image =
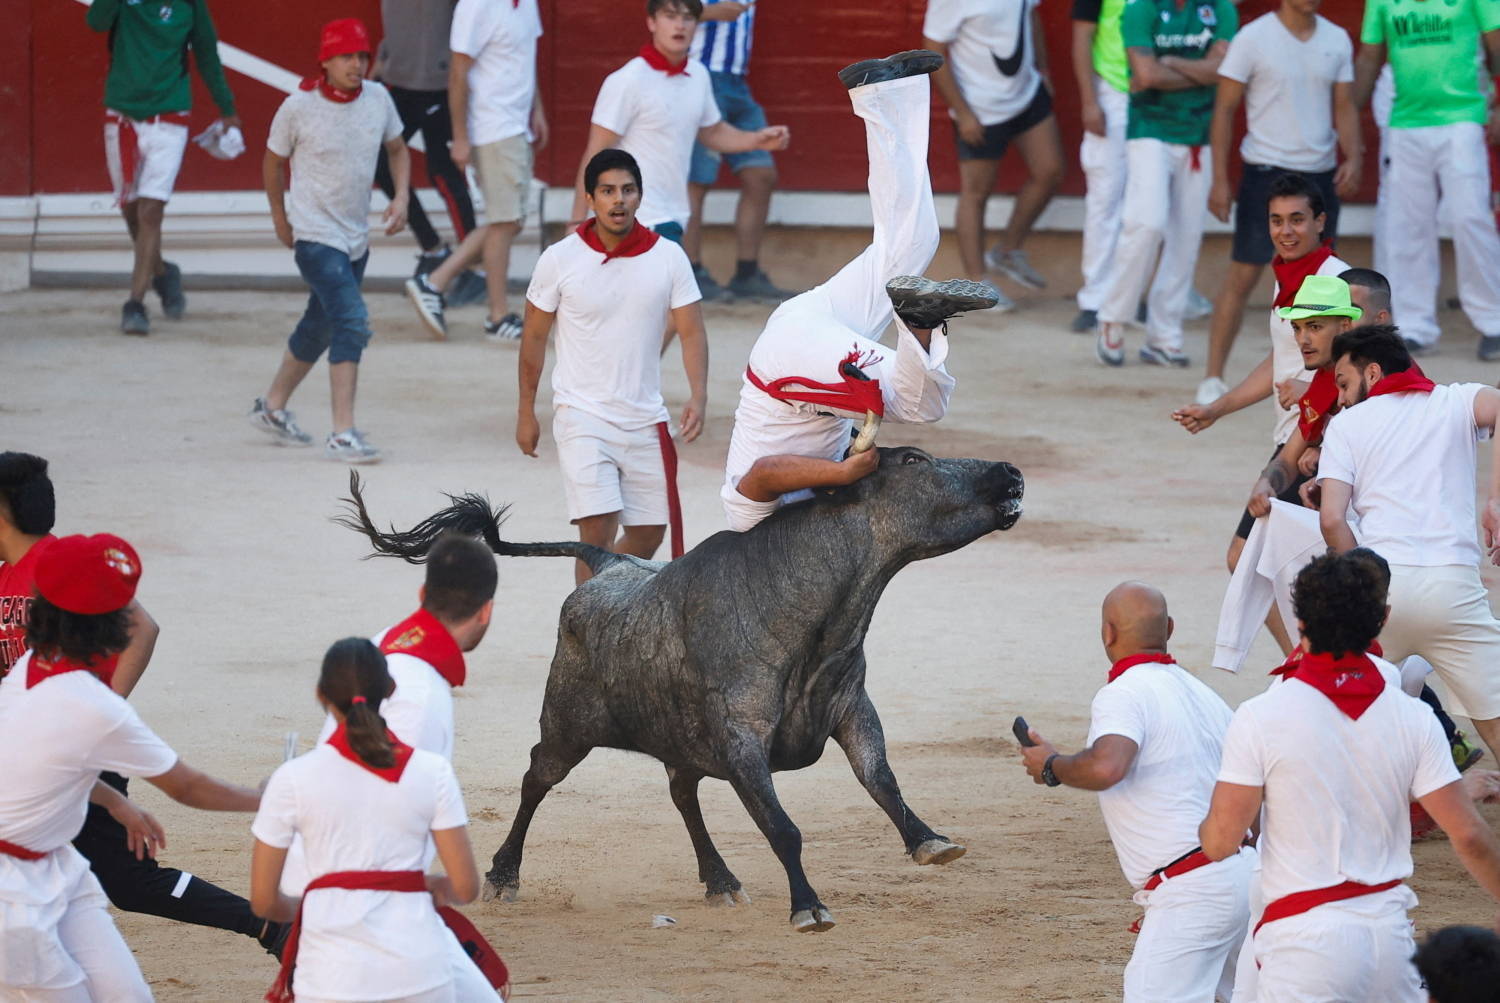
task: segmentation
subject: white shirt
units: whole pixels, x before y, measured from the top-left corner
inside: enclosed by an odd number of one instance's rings
[[[1119,735],[1135,742],[1140,749],[1129,771],[1119,783],[1099,793],[1100,808],[1124,874],[1133,887],[1140,889],[1154,872],[1199,846],[1198,827],[1207,812],[1219,763],[1221,743],[1232,711],[1215,692],[1176,664],[1142,663],[1133,666],[1098,691],[1092,703],[1089,746],[1105,735]]]
[[[1373,885],[1412,874],[1409,803],[1459,779],[1443,729],[1429,707],[1390,684],[1356,721],[1341,712],[1333,702],[1309,685],[1293,679],[1239,705],[1224,741],[1219,781],[1265,789],[1260,853],[1262,886],[1266,902],[1297,892],[1337,885],[1347,880]]]
[[[1480,560],[1475,524],[1477,429],[1474,416],[1474,401],[1484,384],[1440,384],[1430,394],[1404,393],[1374,396],[1333,416],[1325,432],[1317,480],[1338,480],[1353,486],[1351,506],[1359,521],[1363,545],[1378,552],[1391,564],[1430,567],[1453,565],[1477,567]]]
[[[661,391],[660,341],[671,311],[702,299],[686,254],[678,244],[662,237],[645,253],[605,260],[603,254],[589,247],[576,231],[544,250],[533,272],[526,299],[538,309],[556,314],[557,361],[552,374],[554,407],[569,406],[631,431],[669,419]]]
[[[464,826],[467,820],[458,782],[449,763],[434,753],[416,749],[398,781],[391,783],[324,744],[276,769],[267,784],[252,829],[255,838],[272,847],[287,848],[300,835],[311,878],[342,871],[407,871],[424,869],[430,832]],[[301,941],[293,987],[298,996],[353,1001],[405,997],[436,988],[450,980],[447,939],[451,937],[427,894],[329,888],[312,892],[303,901]]]
[[[543,33],[537,0],[459,0],[453,11],[449,48],[474,60],[467,74],[468,92],[467,123],[470,143],[475,146],[489,144],[521,134],[532,140],[530,121],[536,90],[536,43]]]
[[[155,778],[171,770],[178,757],[140,718],[128,703],[88,671],[74,671],[47,678],[28,690],[25,679],[34,653],[27,650],[0,684],[0,762],[4,763],[4,781],[0,785],[0,839],[44,854],[65,846],[81,831],[86,813],[88,796],[101,770],[129,776]]]
[[[687,72],[670,76],[653,68],[639,55],[603,80],[590,122],[622,137],[618,145],[636,158],[642,174],[643,198],[636,218],[649,228],[670,221],[685,227],[692,216],[686,188],[692,151],[699,130],[717,124],[722,118],[712,93],[709,74],[703,64],[689,57]]]
[[[291,160],[288,217],[296,240],[323,244],[345,252],[356,261],[368,251],[368,218],[378,153],[385,142],[402,136],[402,124],[396,108],[383,84],[366,80],[358,97],[348,103],[333,102],[316,89],[292,93],[277,110],[266,142],[268,151]]]
[[[1276,423],[1274,431],[1274,443],[1279,446],[1286,443],[1297,426],[1299,409],[1295,401],[1291,408],[1282,408],[1276,395],[1274,384],[1290,379],[1308,382],[1313,374],[1307,370],[1290,321],[1283,319],[1274,305],[1268,314],[1273,366],[1273,403],[1276,409]],[[1337,276],[1353,267],[1336,256],[1329,256],[1314,274],[1321,276]],[[1275,283],[1273,269],[1273,304],[1280,291],[1279,284]]]
[[[1038,0],[929,0],[922,31],[924,37],[948,45],[948,57],[963,97],[983,125],[995,125],[1016,118],[1031,103],[1042,80],[1035,64],[1032,14]]]
[[[1240,148],[1241,156],[1248,163],[1308,172],[1326,172],[1336,166],[1337,136],[1333,120],[1332,97],[1334,83],[1353,83],[1353,47],[1347,32],[1318,15],[1313,33],[1306,41],[1300,40],[1273,11],[1253,20],[1233,37],[1218,74],[1245,85],[1247,132]]]

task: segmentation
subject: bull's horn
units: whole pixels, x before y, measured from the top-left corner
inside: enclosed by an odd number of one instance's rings
[[[882,419],[872,410],[867,410],[863,424],[851,448],[851,453],[856,454],[865,452],[872,448]]]

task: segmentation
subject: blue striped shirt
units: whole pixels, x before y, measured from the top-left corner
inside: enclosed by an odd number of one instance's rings
[[[748,3],[748,9],[733,21],[707,21],[700,23],[694,37],[691,51],[692,57],[701,60],[710,71],[744,75],[748,73],[755,16],[755,0],[741,0]],[[706,0],[706,6],[719,0]]]

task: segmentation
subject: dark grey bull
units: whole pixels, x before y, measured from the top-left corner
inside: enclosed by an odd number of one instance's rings
[[[707,833],[696,790],[704,776],[729,781],[789,875],[792,926],[799,931],[825,931],[835,923],[803,873],[800,832],[780,805],[770,775],[813,765],[830,737],[843,749],[859,781],[895,824],[908,852],[918,864],[947,863],[966,851],[929,827],[906,805],[887,760],[882,725],[865,689],[864,637],[884,587],[905,564],[953,551],[996,529],[1008,529],[1020,518],[1023,478],[1013,465],[970,459],[938,459],[914,447],[882,448],[879,469],[856,484],[780,510],[747,533],[719,532],[673,562],[651,562],[576,543],[514,544],[499,538],[499,517],[482,498],[467,494],[411,531],[380,533],[371,522],[352,477],[353,514],[345,523],[368,534],[378,552],[419,562],[436,535],[447,529],[479,535],[501,556],[577,556],[596,573],[565,600],[540,720],[541,741],[533,747],[514,823],[487,876],[486,897],[515,897],[525,836],[540,801],[595,747],[617,748],[649,754],[666,765],[671,795],[689,831],[708,899],[731,903],[748,899]]]

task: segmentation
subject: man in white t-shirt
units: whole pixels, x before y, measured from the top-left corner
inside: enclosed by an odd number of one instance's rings
[[[511,4],[489,0],[459,0],[453,11],[448,96],[453,134],[451,157],[461,172],[473,163],[485,205],[485,225],[472,231],[445,261],[426,275],[417,275],[406,282],[406,291],[428,331],[438,339],[446,338],[445,291],[477,257],[483,260],[488,297],[488,315],[483,330],[494,341],[519,338],[522,318],[506,309],[510,248],[524,221],[532,178],[533,148],[545,147],[549,133],[536,76],[536,44],[543,33],[537,0],[514,0]]]
[[[287,350],[266,394],[255,401],[248,419],[281,446],[307,446],[312,440],[286,408],[291,396],[324,352],[328,352],[333,428],[324,445],[327,457],[350,463],[378,462],[381,453],[354,426],[354,407],[359,361],[371,335],[368,313],[360,289],[369,254],[368,215],[378,153],[383,144],[389,158],[396,192],[383,215],[388,235],[404,227],[409,187],[409,157],[397,108],[382,84],[365,80],[371,48],[367,30],[356,18],[330,22],[323,30],[320,48],[321,76],[309,79],[277,109],[268,138],[262,173],[278,240],[294,252],[299,271],[312,290],[306,310],[289,339]],[[293,173],[289,219],[286,203],[286,174],[289,163]]]
[[[721,154],[787,148],[790,131],[782,124],[747,132],[725,123],[714,98],[709,73],[700,61],[690,58],[692,40],[702,13],[701,0],[646,0],[648,40],[634,58],[605,78],[594,105],[586,148],[580,161],[572,218],[582,222],[589,209],[584,176],[587,165],[599,150],[619,148],[633,155],[647,183],[637,217],[643,225],[680,244],[691,213],[687,187],[694,141]]]
[[[1413,363],[1398,331],[1389,325],[1352,331],[1334,341],[1335,379],[1345,408],[1329,422],[1319,463],[1320,519],[1326,542],[1340,553],[1356,546],[1347,516],[1351,506],[1360,526],[1361,544],[1381,554],[1391,565],[1390,618],[1380,638],[1388,657],[1397,662],[1414,653],[1424,656],[1451,693],[1450,712],[1470,718],[1491,751],[1500,760],[1500,623],[1494,616],[1478,572],[1481,555],[1475,536],[1477,442],[1484,433],[1493,436],[1500,409],[1500,390],[1478,384],[1433,385]],[[1495,465],[1481,522],[1491,559],[1500,558],[1500,465]]]
[[[1332,243],[1337,237],[1340,200],[1356,194],[1361,178],[1362,146],[1358,114],[1352,99],[1353,49],[1346,31],[1315,13],[1323,0],[1283,0],[1279,7],[1244,26],[1234,37],[1219,69],[1211,136],[1214,180],[1208,200],[1211,213],[1228,223],[1231,209],[1230,146],[1237,109],[1245,101],[1247,132],[1240,146],[1243,169],[1234,203],[1234,236],[1230,270],[1215,303],[1205,375],[1198,391],[1198,403],[1208,403],[1229,389],[1223,378],[1225,365],[1243,319],[1245,304],[1268,262],[1280,252],[1263,227],[1271,187],[1281,173],[1296,172],[1316,187],[1326,213],[1323,238]],[[1344,156],[1335,170],[1337,150]]]
[[[964,271],[970,279],[984,281],[987,266],[1028,289],[1044,289],[1046,280],[1029,262],[1021,247],[1035,222],[1047,206],[1064,173],[1064,159],[1049,86],[1043,81],[1048,71],[1047,51],[1036,0],[929,0],[923,26],[923,47],[944,56],[945,64],[934,73],[934,82],[950,111],[958,149],[960,185],[955,224]],[[1013,142],[1026,165],[1029,177],[1016,196],[1006,227],[995,247],[984,252],[984,216],[1000,162]],[[1001,310],[1014,305],[1002,295],[998,300]]]
[[[1491,895],[1500,900],[1500,844],[1469,801],[1439,723],[1427,707],[1393,685],[1364,652],[1380,631],[1386,612],[1375,570],[1368,561],[1345,555],[1324,555],[1299,572],[1294,589],[1295,608],[1308,651],[1287,681],[1241,704],[1229,725],[1211,807],[1198,832],[1204,854],[1216,860],[1235,854],[1246,832],[1260,820],[1261,891],[1267,904],[1252,934],[1259,972],[1256,998],[1263,1001],[1338,1000],[1426,1001],[1410,961],[1414,947],[1408,911],[1417,899],[1402,882],[1412,874],[1409,802],[1415,798],[1447,832],[1461,861]]]
[[[681,511],[676,486],[676,455],[661,387],[662,333],[669,323],[681,334],[683,359],[691,395],[682,413],[680,435],[688,443],[701,433],[705,411],[708,350],[697,283],[683,248],[642,224],[636,216],[653,182],[628,152],[609,148],[596,153],[585,166],[586,205],[594,216],[541,254],[527,292],[527,310],[520,355],[516,442],[523,453],[535,457],[541,429],[534,411],[550,331],[557,327],[558,359],[552,375],[555,437],[563,476],[568,514],[583,542],[648,559],[655,554],[670,523],[673,559],[683,554]],[[575,563],[579,584],[592,575],[584,561]]]
[[[1255,851],[1246,848],[1224,860],[1209,860],[1198,845],[1197,827],[1208,807],[1230,713],[1225,701],[1166,654],[1173,626],[1163,594],[1142,582],[1124,582],[1111,591],[1103,602],[1101,638],[1112,664],[1106,685],[1093,698],[1087,748],[1072,755],[1061,754],[1034,730],[1029,733],[1034,745],[1020,749],[1024,765],[1036,783],[1098,791],[1100,807],[1125,876],[1135,890],[1134,901],[1145,907],[1134,952],[1124,972],[1125,1003],[1227,999],[1232,988],[1235,959],[1249,920],[1248,888]]]

